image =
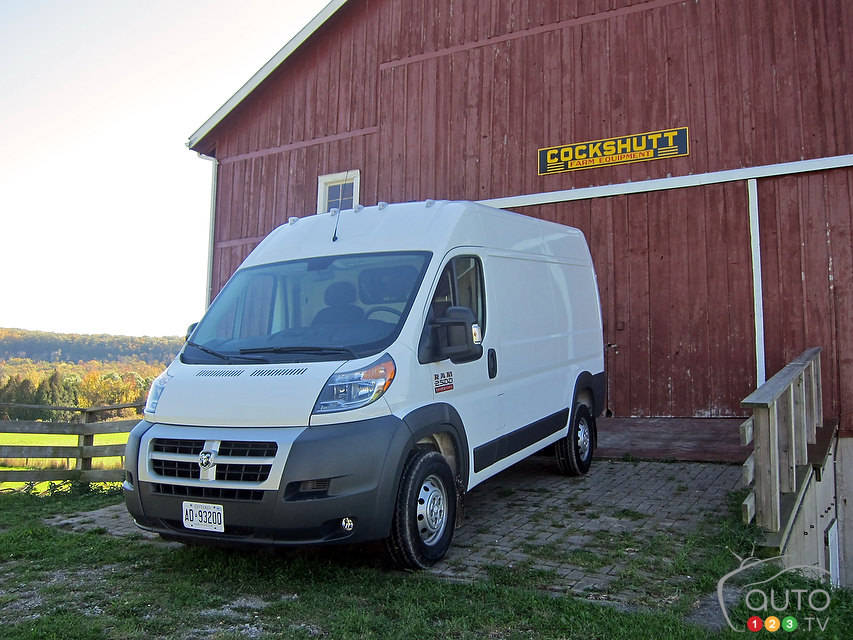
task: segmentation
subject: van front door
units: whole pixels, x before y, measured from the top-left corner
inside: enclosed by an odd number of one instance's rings
[[[491,334],[487,322],[485,286],[482,264],[478,257],[465,253],[449,257],[436,284],[427,315],[428,324],[444,316],[449,307],[467,307],[472,311],[476,322],[474,330],[479,331],[483,352],[482,356],[470,361],[455,363],[450,359],[427,363],[434,385],[434,398],[436,402],[446,402],[454,407],[463,422],[469,446],[469,468],[471,472],[471,480],[467,479],[469,489],[474,483],[475,460],[473,454],[476,447],[493,440],[501,434],[504,428],[502,399],[494,380],[499,366]]]

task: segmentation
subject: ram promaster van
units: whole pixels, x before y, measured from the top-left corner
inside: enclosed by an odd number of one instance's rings
[[[153,383],[142,420],[133,430],[127,443],[125,494],[127,506],[139,527],[185,542],[252,543],[291,545],[386,540],[388,551],[398,566],[427,567],[442,558],[450,545],[463,493],[518,461],[552,444],[560,471],[580,475],[590,468],[604,393],[603,341],[599,297],[590,251],[580,230],[468,202],[428,201],[367,207],[289,220],[266,237],[238,268],[190,335],[175,361]]]

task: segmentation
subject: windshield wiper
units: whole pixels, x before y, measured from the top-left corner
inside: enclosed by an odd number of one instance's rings
[[[267,347],[248,348],[239,350],[239,354],[268,353],[282,354],[293,353],[326,354],[344,354],[353,359],[357,358],[356,354],[351,350],[345,347],[330,347],[308,346],[271,346]]]
[[[266,360],[261,358],[255,358],[231,355],[220,352],[191,341],[187,341],[187,344],[208,354],[226,361],[233,361],[236,357],[238,360],[255,362],[266,362]]]

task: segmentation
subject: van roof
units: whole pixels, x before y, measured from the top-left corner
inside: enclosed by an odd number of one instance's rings
[[[507,251],[577,259],[589,263],[589,252],[581,230],[467,201],[429,201],[386,204],[308,216],[279,226],[266,237],[247,258],[240,268],[273,262],[319,256],[386,251],[428,251],[441,255],[458,246],[488,247]]]

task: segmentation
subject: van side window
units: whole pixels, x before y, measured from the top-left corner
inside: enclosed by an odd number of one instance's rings
[[[448,308],[453,305],[453,270],[451,261],[445,268],[441,275],[433,298],[431,304],[432,317],[437,318],[443,316]]]
[[[473,256],[461,256],[452,259],[446,266],[439,279],[431,305],[431,310],[433,318],[441,317],[450,306],[462,306],[471,308],[483,334],[485,334],[485,299],[481,265],[479,259]]]

